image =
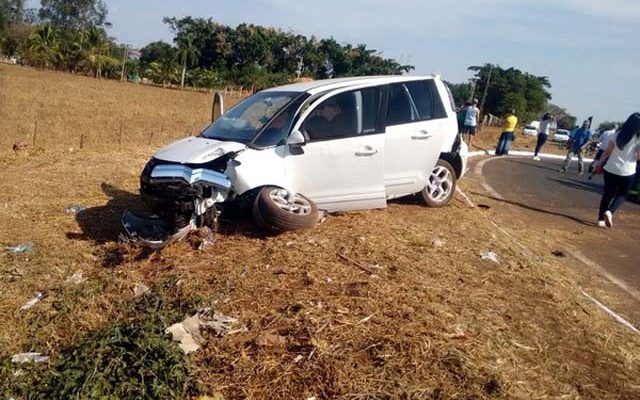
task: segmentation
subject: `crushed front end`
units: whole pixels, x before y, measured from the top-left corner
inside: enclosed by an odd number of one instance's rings
[[[217,228],[220,205],[230,196],[232,184],[224,172],[234,153],[230,153],[204,163],[182,163],[153,158],[145,166],[140,179],[140,191],[142,199],[152,214],[144,217],[127,210],[122,220],[124,230],[121,239],[155,249],[163,247],[186,236],[191,230],[207,226],[213,230]]]

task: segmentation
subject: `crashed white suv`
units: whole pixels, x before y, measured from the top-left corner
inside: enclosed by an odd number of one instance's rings
[[[175,233],[186,226],[214,224],[218,214],[229,204],[244,204],[251,208],[256,224],[275,232],[313,226],[318,220],[319,210],[337,211],[385,207],[388,199],[419,193],[428,206],[444,206],[452,198],[457,180],[465,171],[467,147],[459,138],[453,102],[448,89],[438,77],[383,76],[336,79],[298,83],[265,90],[245,99],[220,117],[198,136],[185,138],[157,152],[145,167],[141,179],[141,194],[152,210],[166,221],[165,228]],[[129,231],[142,222],[128,217]],[[154,234],[160,236],[158,228]]]

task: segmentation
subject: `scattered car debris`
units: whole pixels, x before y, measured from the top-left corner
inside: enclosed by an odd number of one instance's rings
[[[141,283],[137,283],[139,284],[136,284],[133,290],[134,294],[134,297],[140,297],[150,292],[150,288],[145,285]]]
[[[76,214],[82,211],[86,210],[86,207],[79,205],[71,205],[64,208],[64,212],[67,214]]]
[[[192,316],[185,318],[182,322],[174,324],[167,328],[165,332],[170,333],[174,341],[179,342],[179,346],[184,353],[187,354],[197,351],[206,341],[200,331],[201,327],[205,329],[210,328],[219,336],[223,336],[242,331],[247,331],[244,327],[236,330],[232,330],[237,323],[237,319],[229,317],[215,311],[211,313],[211,308],[207,308],[202,311]]]
[[[29,251],[33,248],[32,242],[28,242],[21,245],[12,246],[10,247],[6,247],[6,251],[10,253],[15,254],[25,253]]]
[[[44,356],[40,353],[32,352],[28,352],[26,353],[21,353],[13,355],[11,360],[13,363],[17,363],[21,364],[26,363],[38,363],[45,362],[49,361],[49,356]]]
[[[491,252],[483,252],[480,254],[482,260],[490,261],[492,262],[499,263],[497,254],[495,252],[489,251]]]
[[[82,272],[77,272],[72,275],[68,276],[65,280],[66,283],[75,284],[79,284],[84,282],[88,279],[87,278],[83,276]]]
[[[26,310],[31,308],[36,304],[41,301],[44,297],[44,294],[41,292],[36,292],[33,298],[28,301],[22,306],[21,305],[20,310]]]
[[[190,220],[185,226],[176,230],[171,235],[172,230],[169,223],[164,219],[155,216],[149,217],[140,216],[130,211],[126,211],[122,219],[123,232],[119,236],[119,241],[134,245],[138,244],[142,246],[155,250],[160,249],[176,241],[183,239],[189,233],[197,228],[195,219]]]

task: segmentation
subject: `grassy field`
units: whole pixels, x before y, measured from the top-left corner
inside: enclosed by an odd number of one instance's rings
[[[248,220],[224,221],[213,246],[197,251],[198,237],[191,237],[159,252],[149,252],[116,242],[123,210],[138,207],[138,175],[145,162],[161,144],[188,133],[189,127],[205,124],[209,116],[209,95],[133,85],[0,65],[0,117],[3,153],[0,157],[0,246],[33,243],[33,250],[19,255],[0,253],[0,397],[20,399],[97,398],[109,394],[116,398],[308,399],[561,399],[640,399],[640,338],[599,311],[579,291],[580,284],[611,305],[622,300],[606,289],[603,280],[590,272],[568,269],[553,254],[552,231],[529,231],[518,243],[489,223],[487,211],[470,207],[459,198],[443,209],[426,209],[412,199],[392,202],[387,209],[336,215],[312,231],[265,237]],[[203,331],[206,344],[196,353],[184,356],[163,329],[207,307],[238,320],[236,332],[223,336]],[[34,151],[13,155],[9,148],[15,139],[29,139],[35,117],[40,122]],[[36,351],[52,358],[38,365],[11,363],[12,354]],[[26,311],[20,309],[38,291],[44,298]],[[125,140],[118,146],[118,120],[126,121]],[[77,204],[88,208],[76,215],[64,213],[65,207]],[[497,252],[499,263],[481,260],[480,252]],[[78,131],[87,133],[86,146],[78,150]],[[151,291],[137,296],[134,289],[144,283]],[[147,133],[157,126],[160,133],[149,143]],[[78,282],[69,278],[77,273],[87,280]]]

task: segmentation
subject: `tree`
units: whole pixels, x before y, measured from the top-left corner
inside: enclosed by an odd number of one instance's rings
[[[36,28],[31,34],[29,38],[29,51],[30,55],[36,64],[42,67],[48,68],[51,64],[56,62],[60,57],[59,47],[58,32],[54,27],[48,24],[46,24]]]
[[[475,72],[477,80],[476,93],[484,93],[486,88],[487,94],[483,112],[501,116],[507,114],[510,109],[515,109],[521,121],[525,122],[535,119],[547,107],[547,103],[551,96],[547,89],[551,87],[547,77],[538,77],[514,68],[504,69],[497,65],[486,64],[482,66],[472,66],[467,69]]]
[[[562,129],[572,130],[575,126],[577,121],[576,117],[567,112],[567,110],[554,104],[550,103],[545,111],[556,117],[557,128]]]
[[[0,0],[0,38],[3,37],[4,32],[10,25],[23,22],[24,18],[24,0]]]
[[[188,62],[190,66],[194,66],[197,62],[200,55],[200,51],[194,46],[193,42],[193,38],[191,35],[187,35],[184,39],[179,41],[178,46],[178,50],[176,53],[176,57],[180,62],[182,66],[181,87],[184,88],[184,83],[187,66]]]
[[[167,62],[171,61],[175,59],[175,49],[169,44],[165,42],[161,41],[158,41],[150,43],[141,49],[141,53],[140,62],[143,70],[147,68],[151,63],[156,62]]]
[[[41,7],[39,11],[39,17],[44,21],[50,22],[52,25],[66,29],[86,29],[92,27],[100,27],[109,25],[106,21],[108,10],[106,5],[103,0],[41,0]]]

